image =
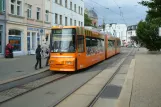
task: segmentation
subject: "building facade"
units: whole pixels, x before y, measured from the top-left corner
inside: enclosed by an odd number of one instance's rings
[[[51,0],[6,0],[6,21],[7,19],[6,28],[6,44],[10,42],[14,47],[14,56],[25,55],[29,54],[30,53],[35,53],[35,51],[37,47],[38,44],[42,44],[41,45],[46,42],[46,37],[49,36],[51,25],[51,18],[49,13],[46,13],[46,10],[51,11]]]
[[[97,28],[98,24],[98,15],[97,14],[93,9],[89,10],[86,8],[85,10],[85,14],[89,15],[88,16],[92,21],[92,26],[96,26]]]
[[[64,26],[84,26],[84,1],[82,0],[53,0],[52,5],[52,25],[55,26],[61,25]]]
[[[6,29],[5,22],[5,0],[0,0],[0,57],[3,57],[5,52],[4,53],[5,47],[5,27]]]
[[[126,35],[127,30],[127,26],[124,24],[120,24],[113,23],[109,24],[106,24],[105,29],[106,32],[108,32],[114,36],[120,38],[121,42],[122,47],[128,40],[127,39],[127,33]]]
[[[128,26],[127,29],[127,42],[131,42],[131,36],[136,36],[136,33],[137,25],[130,25],[132,26]]]

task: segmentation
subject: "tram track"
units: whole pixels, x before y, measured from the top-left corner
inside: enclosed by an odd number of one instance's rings
[[[24,84],[25,85],[21,85],[5,90],[0,92],[0,104],[2,104],[15,98],[30,92],[36,89],[40,88],[53,82],[55,82],[62,79],[67,77],[72,75],[70,74],[64,74],[60,73],[56,73],[54,74],[40,79]]]
[[[54,85],[56,82],[56,84],[60,82],[60,81],[64,81],[65,80],[66,82],[68,78],[65,77],[73,78],[74,77],[69,74],[68,75],[62,74],[56,74],[49,76],[42,79],[38,80],[36,81],[38,82],[33,82],[25,84],[26,85],[16,86],[18,87],[11,89],[13,90],[7,90],[2,92],[4,93],[0,93],[0,96],[6,96],[6,94],[11,98],[6,98],[6,100],[2,101],[0,101],[0,105],[5,103],[5,104],[9,102],[7,101],[13,100],[10,102],[14,101],[14,97],[16,100],[18,96],[21,97],[19,99],[24,96],[29,94],[29,92],[34,93],[34,91],[32,90],[34,90],[41,87],[46,86],[44,87],[48,86],[48,87],[53,84],[50,84],[50,83],[54,82]],[[91,72],[92,70],[97,71],[98,69],[99,73],[93,75],[89,78],[89,82],[93,76],[94,79],[94,77],[106,68],[108,67],[109,68],[113,67],[115,65],[121,61],[126,55],[124,54],[127,52],[123,52],[125,53],[122,53],[113,57],[109,58],[108,61],[104,61],[97,64],[84,70],[81,72],[75,73],[81,75],[85,73],[83,72],[89,72],[87,71]],[[69,91],[69,94],[68,91],[66,95],[66,92],[62,97],[58,98],[56,102],[51,103],[52,107],[60,102],[67,97],[70,96],[71,92],[72,94],[76,88],[77,88],[78,89],[82,86],[82,82],[79,86],[77,84],[77,86]],[[52,91],[50,91],[50,90],[45,93],[47,94],[53,94],[58,92]],[[45,83],[43,82],[44,85],[42,85],[42,81],[45,81],[49,79],[50,79],[53,81],[47,83],[47,82]],[[19,92],[17,91],[21,90],[18,94],[16,93],[15,92],[16,91]],[[37,86],[37,84],[39,85],[40,83],[40,86]],[[88,82],[87,80],[86,84]],[[16,94],[18,95],[16,96],[15,94]],[[94,73],[89,73],[92,74]],[[48,78],[48,79],[44,79],[47,78]],[[59,81],[57,80],[61,80]],[[13,91],[14,91],[13,93],[12,91]],[[64,96],[65,94],[65,98]],[[56,77],[58,78],[55,78]],[[84,85],[84,82],[83,83]],[[31,89],[32,88],[34,89]],[[17,89],[19,90],[16,90]]]
[[[122,63],[117,69],[115,72],[104,86],[102,89],[96,96],[89,104],[87,107],[93,107],[94,105],[98,100],[106,88],[112,81],[118,73],[121,67],[124,63],[125,61],[128,57],[129,56],[135,56],[133,55],[137,52],[136,51],[134,48],[128,55],[124,61]]]
[[[58,103],[56,103],[49,107],[59,107],[59,104],[67,98],[71,96],[69,95],[72,95],[74,93],[87,83],[91,80],[96,76],[102,72],[102,71],[106,69],[108,67],[103,67],[100,71],[100,72],[99,72],[94,76],[80,86],[73,90],[67,94],[65,95],[67,96],[65,96],[59,100],[56,102]],[[123,64],[126,59],[134,50],[133,48],[132,51],[129,52],[128,55],[125,56],[125,58],[121,63],[115,72],[111,77],[107,83],[105,85],[101,91],[92,101],[92,102],[89,103],[88,107],[92,107],[95,103],[104,89],[105,86],[106,88],[106,85],[110,83],[117,73]],[[119,59],[115,59],[114,63],[115,61],[114,65],[115,64],[117,60],[118,61],[120,62],[122,59],[122,57],[119,57]],[[97,65],[103,65],[107,64],[103,62],[99,64]],[[112,63],[111,68],[113,65]]]

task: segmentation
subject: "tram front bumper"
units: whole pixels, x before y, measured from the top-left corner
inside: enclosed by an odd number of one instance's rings
[[[53,71],[75,71],[76,70],[75,67],[76,63],[75,65],[75,58],[52,58],[54,59],[50,59],[50,70]]]

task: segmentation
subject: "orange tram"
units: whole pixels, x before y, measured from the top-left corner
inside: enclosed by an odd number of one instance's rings
[[[82,69],[86,68],[97,63],[106,59],[119,53],[120,53],[120,39],[107,35],[109,34],[104,34],[99,32],[88,30],[83,27],[73,26],[65,26],[63,27],[52,27],[52,29],[50,39],[50,48],[51,50],[49,63],[51,72],[52,71],[65,72],[73,72]]]

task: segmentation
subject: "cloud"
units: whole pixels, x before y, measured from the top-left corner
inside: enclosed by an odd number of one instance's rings
[[[146,13],[147,8],[140,5],[140,4],[137,3],[141,1],[139,0],[98,0],[85,0],[85,7],[89,9],[94,9],[97,14],[98,14],[99,18],[99,24],[103,24],[102,23],[104,17],[106,23],[125,23],[129,25],[134,24],[136,24],[141,20],[145,19]],[[122,18],[120,15],[120,14],[124,16]],[[106,9],[106,7],[108,8],[110,9]],[[119,8],[120,6],[120,10]]]

